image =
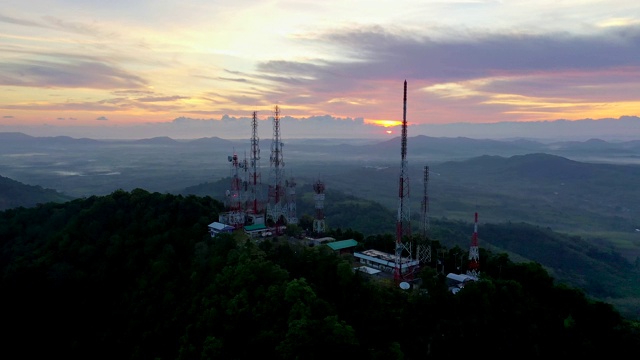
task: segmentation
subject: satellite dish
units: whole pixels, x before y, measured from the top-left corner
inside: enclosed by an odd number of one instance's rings
[[[410,284],[406,282],[401,282],[399,285],[401,289],[406,290],[410,288]]]

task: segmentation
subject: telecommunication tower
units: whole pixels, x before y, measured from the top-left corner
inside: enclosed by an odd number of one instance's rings
[[[421,263],[431,263],[431,246],[429,238],[429,232],[430,228],[429,219],[429,206],[428,189],[429,171],[429,167],[425,165],[424,170],[423,186],[424,184],[423,193],[423,198],[421,202],[421,232],[422,244],[418,246],[417,250],[419,259]]]
[[[479,275],[479,251],[477,235],[478,214],[476,210],[475,214],[474,231],[472,236],[471,243],[469,253],[469,263],[468,267],[467,274],[468,275],[476,277]]]
[[[227,224],[237,229],[244,225],[244,214],[242,209],[241,188],[241,179],[238,171],[240,167],[237,154],[234,152],[232,156],[228,156],[228,160],[231,164],[231,189],[227,191],[227,203],[229,210],[227,214]]]
[[[325,220],[324,216],[325,184],[320,179],[313,184],[313,185],[316,215],[313,224],[313,232],[319,235],[323,234],[326,230]]]
[[[262,189],[260,167],[259,161],[260,157],[259,139],[257,131],[258,120],[256,111],[254,110],[251,125],[252,123],[252,131],[250,155],[249,166],[248,193],[247,206],[247,212],[254,215],[262,213],[264,209]]]
[[[297,224],[298,222],[297,216],[296,201],[296,188],[297,184],[294,178],[295,177],[291,177],[285,181],[286,189],[286,213],[285,215],[287,224]]]
[[[410,218],[410,211],[408,202],[409,198],[409,183],[406,154],[407,150],[407,127],[406,114],[407,92],[407,82],[405,79],[404,84],[403,109],[402,135],[401,138],[401,168],[399,180],[399,202],[396,227],[395,261],[394,274],[394,280],[398,282],[402,281],[406,272],[408,272],[402,269],[403,255],[406,251],[411,258],[411,248],[403,243],[403,237],[410,237],[411,233]],[[414,269],[406,269],[411,271]]]
[[[284,225],[286,213],[285,193],[283,185],[283,172],[284,164],[282,150],[282,143],[280,139],[280,113],[279,108],[276,104],[273,119],[273,136],[271,144],[270,167],[270,171],[268,191],[268,199],[266,217],[267,221],[275,226],[276,230],[276,234],[280,234],[280,228]]]

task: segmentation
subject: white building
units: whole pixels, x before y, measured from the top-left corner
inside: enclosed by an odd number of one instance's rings
[[[361,252],[355,252],[354,256],[359,259],[359,262],[376,269],[387,272],[394,272],[395,268],[395,255],[372,249]],[[419,265],[419,260],[414,260],[404,256],[401,260],[401,273],[407,273]]]

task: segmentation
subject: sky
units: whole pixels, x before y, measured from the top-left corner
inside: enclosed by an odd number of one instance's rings
[[[136,137],[169,136],[179,138],[217,136],[229,138],[251,137],[250,120],[256,110],[262,137],[269,137],[277,105],[283,137],[358,137],[396,135],[403,118],[410,129],[416,125],[469,124],[615,118],[640,115],[640,3],[636,0],[577,1],[569,0],[496,1],[414,0],[323,1],[215,0],[4,0],[0,12],[0,131],[20,131],[37,136]],[[405,79],[407,83],[406,112],[403,97]]]

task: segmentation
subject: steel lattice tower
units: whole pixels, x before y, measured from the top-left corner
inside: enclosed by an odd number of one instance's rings
[[[320,179],[313,184],[314,196],[315,204],[316,216],[313,222],[313,232],[319,235],[323,234],[326,230],[325,220],[324,216],[325,184]]]
[[[270,167],[268,194],[267,212],[266,217],[268,222],[271,221],[276,228],[276,233],[279,234],[280,230],[280,226],[284,225],[286,205],[285,200],[285,193],[283,185],[283,172],[284,164],[282,150],[282,144],[280,138],[280,119],[279,108],[276,104],[273,119],[273,136],[271,144]]]
[[[430,228],[429,219],[429,206],[428,189],[429,171],[429,167],[425,165],[424,170],[423,186],[424,184],[423,193],[423,198],[421,204],[421,230],[422,244],[418,248],[418,257],[421,263],[429,263],[431,260],[431,246],[429,238],[429,232]]]
[[[240,165],[237,154],[234,151],[233,155],[228,157],[228,159],[231,164],[231,189],[227,193],[227,202],[229,209],[227,216],[227,224],[237,229],[244,225],[244,214],[242,209],[241,188],[241,179],[238,172]]]
[[[407,127],[406,114],[407,92],[407,81],[405,80],[404,85],[403,108],[402,137],[401,135],[401,168],[399,180],[399,202],[396,229],[395,261],[394,276],[395,281],[398,282],[402,280],[405,272],[402,268],[403,253],[407,252],[409,257],[411,257],[411,249],[403,243],[403,237],[410,237],[411,233],[410,216],[410,210],[408,205],[409,195],[409,183],[406,154],[407,150]]]
[[[477,235],[478,213],[475,211],[474,231],[472,236],[470,248],[469,253],[469,263],[468,267],[467,274],[468,275],[476,277],[479,275],[479,251]]]
[[[297,216],[296,201],[296,187],[297,185],[294,177],[290,177],[289,179],[285,181],[286,189],[286,213],[285,215],[287,224],[297,224],[298,222]]]
[[[252,121],[252,131],[250,155],[249,165],[248,194],[248,212],[254,214],[260,214],[263,210],[264,206],[263,202],[263,196],[261,186],[261,177],[259,159],[260,161],[260,156],[259,139],[257,131],[258,120],[257,119],[257,112],[254,110]]]
[[[249,169],[247,157],[245,150],[244,157],[241,161],[239,159],[239,167],[242,171],[242,175],[240,185],[241,188],[240,193],[241,205],[241,209],[243,213],[244,223],[246,226],[246,216],[248,211],[247,200],[249,196],[248,191],[248,177],[249,179],[248,172]]]

